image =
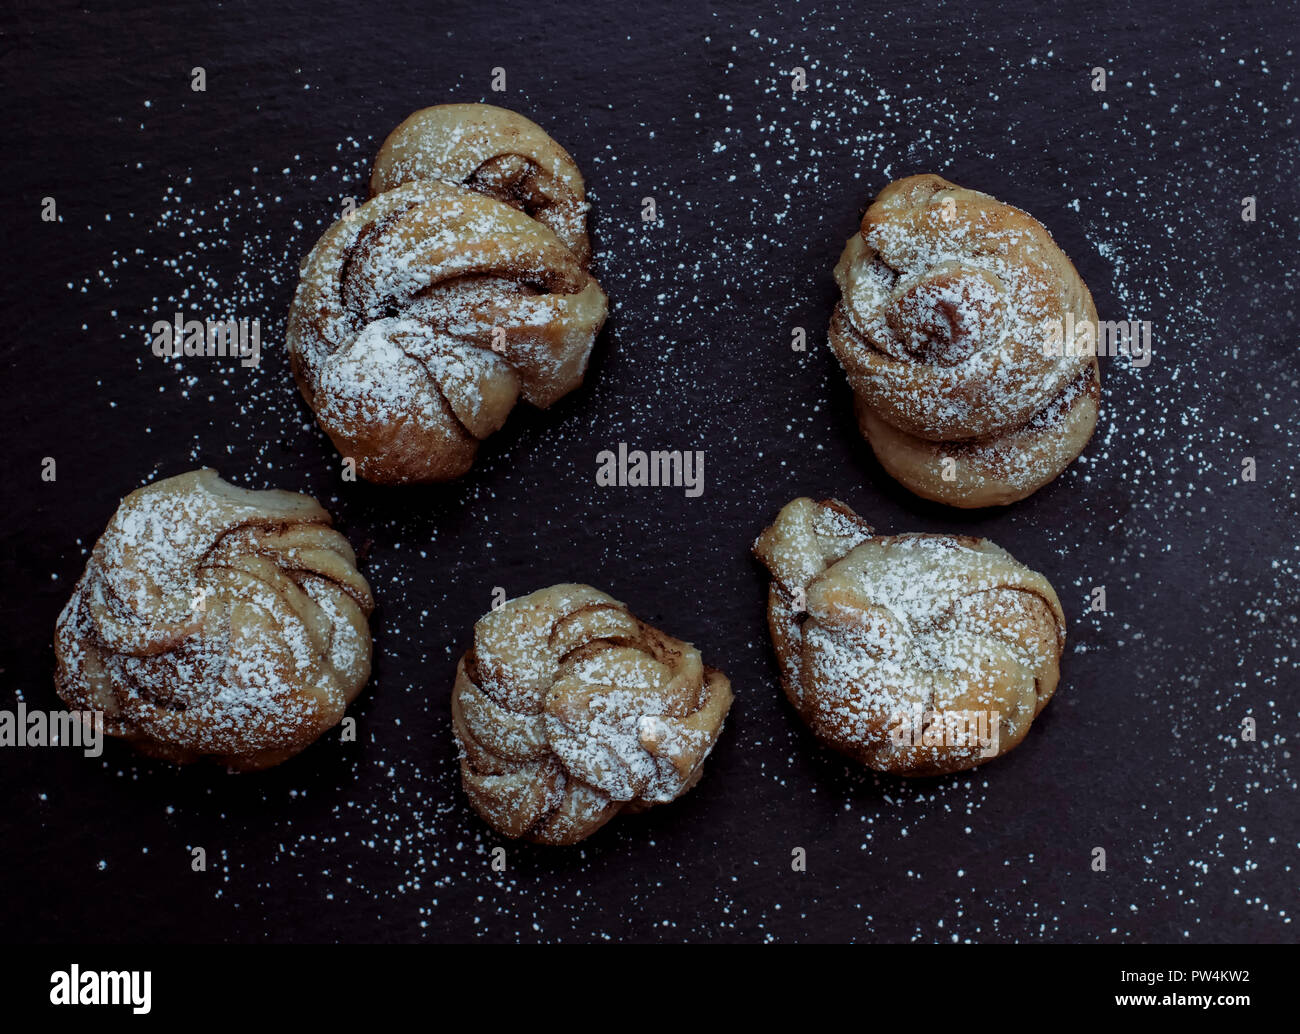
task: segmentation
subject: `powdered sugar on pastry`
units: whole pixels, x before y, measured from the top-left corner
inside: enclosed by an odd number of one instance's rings
[[[464,786],[474,807],[497,831],[546,843],[575,843],[623,811],[671,801],[693,786],[720,732],[731,701],[730,682],[719,672],[703,665],[697,650],[642,623],[614,599],[585,585],[558,585],[503,604],[476,623],[474,646],[459,664],[452,706]]]
[[[340,452],[354,459],[362,477],[384,483],[435,481],[461,476],[473,462],[479,440],[500,429],[519,396],[544,409],[580,384],[596,337],[607,313],[607,297],[585,267],[589,259],[581,178],[567,175],[571,160],[533,124],[488,105],[450,105],[417,113],[385,143],[372,181],[375,197],[325,232],[306,262],[290,315],[287,340],[300,389]],[[488,153],[506,141],[533,144],[534,158]]]
[[[57,690],[72,707],[105,713],[108,732],[131,740],[147,752],[181,762],[209,755],[240,769],[264,768],[298,752],[336,722],[369,678],[370,640],[366,619],[374,604],[346,540],[329,526],[329,517],[311,498],[278,491],[255,492],[233,488],[208,469],[156,482],[127,496],[98,543],[56,629]]]
[[[863,218],[860,232],[850,239],[834,272],[843,294],[831,320],[830,343],[856,392],[861,428],[889,473],[920,495],[961,506],[994,505],[1024,497],[1057,475],[1080,452],[1095,426],[1097,393],[1074,390],[1090,369],[1094,390],[1098,372],[1094,357],[1051,347],[1068,326],[1097,323],[1095,307],[1078,274],[1041,225],[1025,213],[979,192],[962,189],[934,175],[902,178],[884,189]],[[940,462],[969,441],[984,450],[980,459],[941,477]],[[1062,417],[1054,421],[1037,419],[1048,408]],[[1077,407],[1073,420],[1062,418],[1069,403]]]
[[[833,500],[796,499],[757,540],[754,551],[774,575],[769,598],[769,623],[788,697],[820,738],[872,767],[905,775],[937,774],[972,767],[990,757],[973,744],[899,742],[894,731],[926,713],[996,716],[999,732],[998,754],[1014,747],[1055,690],[1065,634],[1064,617],[1054,591],[1044,578],[1020,565],[1002,549],[982,539],[942,535],[873,536],[847,507]],[[856,530],[835,548],[819,530],[829,522],[856,522]],[[819,556],[815,570],[805,561]]]

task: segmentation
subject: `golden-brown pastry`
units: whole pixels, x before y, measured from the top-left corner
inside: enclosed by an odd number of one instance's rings
[[[376,159],[370,182],[371,197],[410,182],[430,180],[459,184],[513,206],[550,228],[585,268],[591,256],[586,229],[585,182],[571,156],[540,127],[520,114],[488,104],[445,104],[425,108],[406,118],[385,140]]]
[[[1056,477],[1083,449],[1096,426],[1099,402],[1099,371],[1095,355],[1063,338],[1086,323],[1096,334],[1097,314],[1089,291],[1045,228],[1030,216],[987,195],[955,185],[935,175],[917,175],[889,183],[864,215],[859,233],[850,238],[834,271],[842,296],[830,323],[830,343],[854,390],[859,426],[886,471],[919,496],[960,507],[999,505],[1023,499]]]
[[[875,769],[905,776],[936,775],[971,768],[1016,747],[1056,689],[1065,638],[1065,619],[1052,585],[994,544],[974,537],[933,534],[877,535],[854,511],[839,501],[799,498],[788,504],[755,543],[755,553],[772,574],[767,615],[785,692],[799,714],[822,741]]]
[[[374,602],[347,540],[330,526],[330,517],[311,497],[283,491],[248,491],[225,483],[214,470],[202,469],[152,483],[127,495],[100,538],[56,626],[56,689],[71,709],[103,713],[105,732],[128,740],[148,754],[181,763],[209,756],[237,770],[263,769],[296,754],[337,723],[370,676],[371,640],[367,620]]]
[[[448,105],[419,112],[400,126],[384,145],[371,182],[376,196],[328,229],[306,260],[289,317],[287,337],[294,376],[323,429],[364,478],[381,484],[442,481],[463,475],[472,465],[480,441],[502,426],[519,397],[544,409],[581,384],[594,341],[607,315],[607,298],[589,271],[582,180],[568,155],[528,120],[487,105]]]
[[[619,813],[674,800],[699,781],[704,761],[716,742],[732,700],[729,680],[720,672],[704,665],[695,647],[668,636],[634,617],[623,604],[587,585],[561,584],[509,601],[476,622],[473,646],[460,661],[452,697],[453,726],[460,754],[462,782],[476,812],[499,833],[547,844],[572,844],[590,835]]]

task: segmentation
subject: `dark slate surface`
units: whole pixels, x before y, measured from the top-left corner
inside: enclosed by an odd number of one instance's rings
[[[239,3],[189,11],[165,4],[28,5],[3,13],[0,97],[9,134],[4,232],[7,396],[3,411],[3,707],[53,708],[51,627],[120,496],[144,482],[207,464],[241,484],[312,492],[359,547],[377,596],[375,677],[357,707],[360,743],[324,742],[260,777],[151,763],[114,744],[96,761],[69,750],[0,749],[4,937],[49,940],[993,940],[1294,941],[1296,896],[1296,299],[1296,8],[1286,4],[1001,5],[788,4],[760,14],[739,3],[591,8],[537,0],[519,14],[461,2],[387,12],[369,6]],[[379,142],[412,109],[449,100],[498,102],[533,117],[574,154],[590,185],[599,277],[616,304],[584,388],[545,415],[519,409],[468,478],[451,487],[391,491],[341,482],[336,454],[294,391],[281,341],[298,260],[364,179]],[[1152,321],[1156,354],[1144,370],[1120,357],[1104,366],[1104,418],[1084,459],[1036,497],[1007,510],[962,515],[919,502],[888,481],[854,431],[849,390],[824,344],[835,258],[871,196],[892,177],[930,170],[1028,209],[1049,227],[1089,283],[1104,317]],[[885,530],[965,531],[990,537],[1056,584],[1071,622],[1062,689],[1019,750],[972,775],[909,783],[871,775],[817,747],[782,699],[763,623],[764,578],[747,547],[783,503],[800,493],[840,496]],[[619,822],[577,849],[510,846],[506,873],[489,869],[490,835],[460,795],[447,713],[453,665],[496,585],[515,595],[567,579],[594,582],[702,651],[734,681],[737,703],[701,786],[673,805]],[[261,319],[266,355],[255,372],[200,360],[168,365],[147,352],[144,328],[177,310]],[[595,453],[618,445],[705,450],[706,494],[595,487]],[[1108,613],[1085,610],[1091,588],[1106,586]],[[808,328],[809,352],[790,351],[792,327]],[[190,872],[191,847],[207,849],[209,871]],[[60,222],[39,220],[44,196],[56,198]],[[661,221],[641,224],[645,196],[655,197]],[[1089,88],[1095,66],[1110,70],[1104,95]],[[793,847],[808,850],[808,872],[791,872]],[[807,69],[809,89],[790,91],[793,67]],[[1258,722],[1257,742],[1239,741],[1245,716]],[[493,67],[506,69],[507,91],[489,91]],[[194,66],[207,70],[207,92],[189,89]],[[57,459],[57,482],[40,480],[44,456]],[[1239,217],[1244,196],[1257,197],[1257,221]],[[1105,874],[1089,869],[1096,846],[1109,855]],[[1241,481],[1243,458],[1256,459],[1257,481]]]

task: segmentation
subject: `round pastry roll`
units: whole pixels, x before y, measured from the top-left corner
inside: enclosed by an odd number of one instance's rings
[[[918,495],[962,508],[996,505],[1021,500],[1056,477],[1082,450],[1096,427],[1100,394],[1096,355],[1097,313],[1089,291],[1045,228],[1030,216],[985,194],[961,188],[935,175],[919,175],[889,183],[870,206],[834,269],[842,297],[832,316],[829,341],[854,390],[860,428],[888,473]]]
[[[102,714],[105,731],[129,741],[147,754],[183,764],[207,756],[238,770],[264,769],[295,755],[336,724],[370,677],[371,643],[368,620],[374,602],[347,540],[330,526],[330,517],[311,497],[283,491],[248,491],[225,483],[214,470],[204,469],[155,482],[126,496],[101,537],[56,625],[56,691],[73,710]]]
[[[391,484],[442,481],[461,476],[472,466],[480,441],[501,428],[519,398],[545,409],[581,384],[595,339],[607,315],[607,298],[589,271],[582,180],[567,155],[531,122],[487,105],[451,105],[419,112],[397,129],[382,148],[372,181],[375,196],[327,230],[305,261],[286,330],[291,362],[301,392],[336,447],[368,481]]]
[[[839,501],[799,498],[788,504],[755,543],[755,553],[772,574],[767,615],[785,694],[820,740],[874,769],[904,776],[938,775],[972,768],[1016,747],[1056,689],[1065,638],[1064,614],[1051,584],[986,539],[938,534],[877,535],[856,513]]]
[[[698,650],[641,622],[621,603],[588,585],[560,584],[505,603],[476,622],[473,645],[459,663],[452,698],[452,714],[464,789],[477,813],[502,835],[549,844],[573,844],[587,837],[621,812],[633,812],[676,799],[700,779],[703,763],[716,742],[733,698],[728,678],[703,663]]]

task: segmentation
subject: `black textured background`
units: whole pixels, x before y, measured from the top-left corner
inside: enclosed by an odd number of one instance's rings
[[[355,707],[361,742],[327,737],[296,760],[256,777],[149,762],[114,744],[96,761],[69,750],[0,749],[0,932],[14,940],[866,940],[1295,941],[1297,896],[1296,487],[1297,8],[1290,4],[1076,4],[1056,13],[1024,0],[974,10],[959,4],[572,4],[536,0],[515,10],[462,2],[401,6],[290,3],[7,5],[0,23],[0,98],[9,139],[4,206],[3,606],[0,707],[53,708],[51,628],[118,498],[144,482],[208,464],[239,484],[312,492],[359,548],[377,597],[375,678]],[[532,117],[573,154],[589,183],[597,274],[615,305],[583,388],[545,415],[519,409],[460,484],[402,491],[341,482],[337,456],[294,390],[281,340],[299,259],[365,179],[379,141],[414,108],[449,100],[496,102]],[[1076,263],[1105,317],[1153,321],[1155,356],[1143,371],[1120,358],[1103,365],[1103,420],[1084,458],[1044,491],[1009,510],[963,514],[924,504],[891,484],[857,438],[848,389],[824,343],[836,256],[870,198],[891,178],[927,170],[990,193],[1036,214]],[[884,530],[964,531],[990,537],[1055,583],[1071,624],[1061,688],[1020,749],[973,774],[911,783],[872,775],[818,748],[781,697],[763,620],[765,580],[747,547],[783,503],[802,493],[840,496]],[[490,871],[491,835],[460,795],[447,713],[454,663],[497,585],[515,596],[560,580],[590,581],[701,651],[732,678],[737,702],[700,786],[675,804],[619,821],[576,849],[509,846],[507,872]],[[262,320],[261,369],[154,359],[144,331],[181,308]],[[618,444],[705,450],[707,492],[596,488],[595,453]],[[1096,585],[1107,587],[1108,614],[1085,611]],[[207,849],[209,872],[190,872],[191,847]],[[1089,89],[1093,66],[1110,70],[1106,94]],[[809,351],[790,351],[792,327],[808,328]],[[661,221],[641,224],[645,196],[655,196]],[[56,198],[60,222],[39,220],[44,196]],[[1257,719],[1258,742],[1238,740],[1243,717]],[[794,66],[808,69],[809,90],[789,90]],[[1239,218],[1244,196],[1258,197],[1258,221]],[[793,847],[808,850],[808,872],[791,872]],[[206,68],[207,92],[190,91],[192,67]],[[1088,867],[1095,846],[1108,851],[1107,873]],[[57,482],[40,480],[44,456],[57,459]],[[1257,460],[1257,481],[1240,481],[1243,457]],[[498,65],[509,89],[488,90]]]

